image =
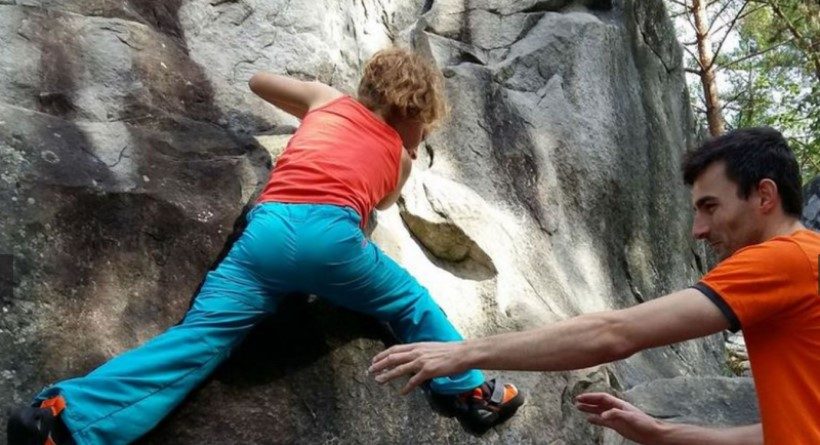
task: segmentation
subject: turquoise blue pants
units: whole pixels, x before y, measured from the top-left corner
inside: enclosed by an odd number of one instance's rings
[[[265,203],[255,206],[248,215],[248,226],[216,269],[210,272],[183,321],[139,347],[114,358],[85,376],[56,383],[39,394],[36,402],[58,394],[64,397],[67,405],[61,416],[78,445],[95,444],[109,445],[130,443],[152,429],[222,362],[256,324],[274,312],[280,299],[291,292],[315,294],[337,305],[368,314],[388,323],[402,342],[457,341],[462,338],[423,286],[366,238],[358,226],[361,218],[350,208],[328,205]],[[485,381],[482,372],[472,370],[461,374],[430,381],[431,391],[447,394],[459,393],[477,387]]]

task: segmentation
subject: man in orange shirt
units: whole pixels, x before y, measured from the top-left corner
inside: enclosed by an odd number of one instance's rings
[[[589,414],[589,422],[611,428],[631,440],[645,444],[820,444],[820,294],[818,290],[818,258],[820,254],[820,234],[807,230],[799,221],[802,205],[798,164],[782,135],[771,128],[740,129],[706,142],[684,160],[684,180],[691,187],[694,210],[693,236],[708,242],[722,261],[694,286],[627,309],[583,315],[538,329],[455,343],[423,343],[395,346],[376,356],[370,370],[383,383],[405,374],[412,375],[403,393],[433,377],[460,372],[468,368],[553,371],[583,368],[621,359],[647,348],[660,346],[717,333],[725,329],[743,329],[758,395],[762,424],[722,429],[713,429],[657,421],[631,405],[608,394],[595,393],[578,396],[576,407]]]

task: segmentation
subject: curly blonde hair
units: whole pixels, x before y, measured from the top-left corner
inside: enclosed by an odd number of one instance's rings
[[[418,119],[429,128],[433,128],[445,118],[448,112],[446,100],[443,91],[443,79],[441,73],[429,62],[417,54],[405,49],[393,47],[376,52],[366,65],[357,92],[358,100],[371,110],[394,113],[401,117]]]

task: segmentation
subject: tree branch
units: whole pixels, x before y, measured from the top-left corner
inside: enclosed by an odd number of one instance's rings
[[[753,13],[765,8],[767,6],[763,5],[745,12],[739,18],[738,16],[738,20],[741,20]],[[713,33],[717,33],[719,32],[728,26],[729,25],[725,23],[715,29]],[[750,4],[754,2],[754,0],[750,0]]]
[[[710,64],[710,69],[713,64],[714,66],[714,61],[718,58],[719,54],[726,39],[731,32],[736,23],[743,11],[749,4],[749,0],[745,0],[743,4],[739,9],[733,20],[731,21],[725,34],[719,43],[716,49],[713,54],[713,58]]]
[[[683,49],[694,59],[701,71],[705,69],[704,68],[700,62],[700,60],[688,47],[684,46],[683,45]]]
[[[723,104],[722,109],[727,108],[729,108],[732,109],[729,105],[737,101],[742,95],[747,93],[747,91],[745,90],[741,90],[736,94],[732,97],[728,99],[725,99]]]
[[[766,53],[779,47],[789,43],[793,41],[794,37],[772,46],[765,49],[749,54],[738,59],[734,60],[716,68],[716,71],[726,69],[732,66],[749,59]]]
[[[693,30],[697,29],[697,28],[693,20],[693,17],[692,10],[690,9],[688,14],[686,14],[686,18],[689,24]]]
[[[688,5],[687,5],[685,1],[675,0],[667,0],[671,3],[675,4],[684,8],[687,10],[689,10],[692,8]]]
[[[768,0],[768,3],[774,13],[785,23],[787,28],[795,39],[795,45],[804,52],[807,58],[811,61],[814,66],[817,79],[820,82],[820,57],[813,53],[811,41],[807,43],[804,42],[805,38],[785,15],[776,0]]]
[[[722,14],[731,3],[732,2],[726,1],[721,8],[716,14],[714,14],[713,18],[707,29],[706,33],[709,35],[714,25]]]

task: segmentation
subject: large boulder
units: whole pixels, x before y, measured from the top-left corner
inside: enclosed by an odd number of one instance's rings
[[[760,422],[757,400],[754,394],[754,385],[751,378],[708,377],[677,377],[669,379],[660,379],[639,385],[624,393],[625,398],[655,417],[678,423],[694,423],[713,426],[732,426],[745,425]]]
[[[804,207],[802,215],[802,222],[807,227],[816,230],[820,230],[820,176],[817,176],[810,181],[803,188],[803,195]]]
[[[14,254],[14,296],[3,300],[0,321],[0,404],[4,409],[23,403],[49,382],[88,372],[108,358],[136,346],[180,320],[201,278],[241,227],[241,213],[265,182],[272,160],[299,122],[250,95],[246,82],[255,71],[266,70],[320,80],[352,93],[363,62],[376,50],[392,42],[413,47],[434,59],[446,76],[453,117],[426,144],[399,206],[378,215],[373,238],[423,283],[467,337],[533,327],[581,313],[629,306],[694,283],[705,268],[705,254],[689,237],[690,205],[679,172],[681,153],[695,145],[695,130],[683,77],[681,51],[661,1],[604,1],[386,0],[382,1],[130,0],[2,0],[0,4],[0,192],[5,208],[0,219],[0,253]],[[394,387],[380,387],[364,374],[370,357],[392,340],[376,322],[311,299],[293,297],[271,320],[263,324],[216,374],[142,443],[445,442],[592,443],[603,436],[572,408],[571,396],[587,389],[625,390],[654,379],[723,373],[721,336],[647,351],[615,364],[574,373],[504,373],[529,393],[529,402],[514,419],[479,439],[464,433],[455,422],[432,413],[420,392],[400,399]]]

